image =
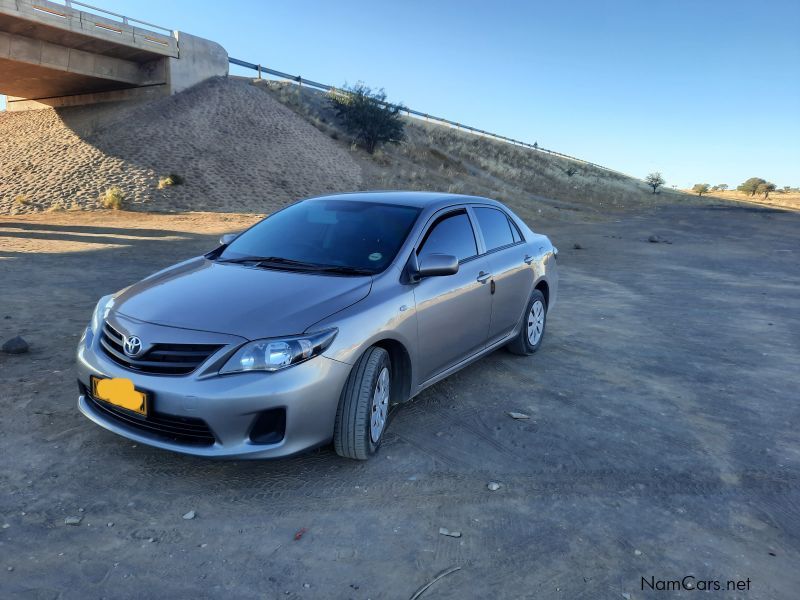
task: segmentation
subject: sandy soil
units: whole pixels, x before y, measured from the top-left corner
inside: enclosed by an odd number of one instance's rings
[[[600,223],[553,220],[534,223],[560,246],[561,290],[541,353],[526,359],[499,351],[435,386],[395,413],[379,457],[364,464],[337,458],[329,448],[278,462],[209,462],[138,446],[90,424],[77,410],[73,350],[97,298],[165,266],[214,247],[218,233],[248,225],[253,216],[195,214],[171,216],[130,213],[60,213],[0,218],[0,340],[22,333],[32,345],[30,354],[0,357],[0,598],[45,598],[407,598],[444,568],[461,567],[426,591],[423,598],[639,598],[664,596],[641,590],[641,577],[671,580],[691,574],[702,579],[752,581],[743,598],[794,599],[800,582],[800,453],[797,358],[800,353],[800,276],[796,256],[800,243],[800,215],[761,208],[703,204],[657,208]],[[506,411],[528,412],[529,421],[513,421]],[[439,535],[439,527],[462,532],[461,539]],[[489,480],[503,484],[496,493],[486,490]],[[654,233],[673,243],[648,243]],[[70,516],[82,517],[77,527],[64,524]],[[196,519],[181,519],[191,509]]]
[[[256,212],[269,212],[291,200],[327,192],[360,189],[360,169],[346,150],[281,104],[245,82],[216,78],[177,95],[141,104],[113,104],[19,113],[0,113],[0,214],[22,214],[58,207],[98,208],[100,195],[109,187],[120,187],[128,207],[137,210],[178,211],[190,210]],[[157,190],[159,178],[174,172],[185,179],[185,184]]]

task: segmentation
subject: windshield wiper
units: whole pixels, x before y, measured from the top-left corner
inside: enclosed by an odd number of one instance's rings
[[[366,269],[356,267],[346,266],[324,265],[319,265],[313,270],[326,273],[334,273],[358,275],[374,275],[373,271]]]
[[[329,265],[299,261],[280,257],[245,256],[236,258],[224,259],[218,259],[218,262],[235,264],[250,263],[256,263],[257,266],[295,268],[315,272],[334,273],[356,275],[373,275],[371,270],[349,266]]]
[[[316,268],[315,264],[279,257],[248,256],[232,258],[224,258],[218,259],[218,262],[237,264],[253,262],[260,264],[265,264],[270,263],[283,266],[292,266],[306,268]]]

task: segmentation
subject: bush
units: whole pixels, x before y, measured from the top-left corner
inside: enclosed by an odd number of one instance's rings
[[[400,105],[393,105],[386,102],[386,95],[383,90],[373,91],[362,83],[358,83],[354,87],[331,91],[328,95],[328,101],[344,127],[367,152],[372,154],[378,145],[387,142],[397,143],[404,138],[404,124],[399,113],[405,108]]]
[[[30,198],[27,195],[23,194],[18,194],[14,199],[15,202],[21,205],[26,206],[30,204],[31,202]]]
[[[124,198],[122,191],[119,187],[112,187],[107,189],[100,199],[102,207],[106,209],[118,210],[122,209]]]
[[[165,188],[177,185],[182,185],[185,181],[183,177],[173,173],[171,173],[165,177],[160,178],[158,184],[158,189],[165,189]]]

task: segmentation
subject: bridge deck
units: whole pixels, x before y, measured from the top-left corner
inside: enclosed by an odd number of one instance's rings
[[[115,20],[46,0],[0,0],[0,31],[6,32],[97,54],[116,57],[135,62],[146,62],[156,58],[168,56],[177,58],[179,54],[177,40],[165,30],[161,32],[132,25],[125,19]]]

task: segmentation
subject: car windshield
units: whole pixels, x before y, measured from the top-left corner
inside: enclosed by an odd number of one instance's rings
[[[319,199],[302,201],[272,215],[236,238],[217,258],[222,262],[254,262],[263,266],[294,270],[317,270],[350,274],[374,274],[383,271],[393,260],[419,214],[417,207],[356,201]]]

